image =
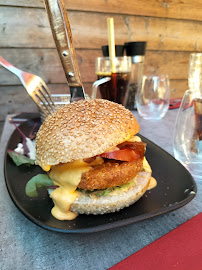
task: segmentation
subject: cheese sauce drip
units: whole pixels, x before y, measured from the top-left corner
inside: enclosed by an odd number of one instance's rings
[[[89,171],[92,167],[87,163],[82,160],[78,160],[73,162],[51,166],[51,170],[49,174],[54,184],[59,187],[52,192],[50,196],[54,202],[54,206],[51,211],[52,215],[57,219],[62,220],[71,220],[76,218],[77,214],[70,211],[70,206],[78,196],[78,192],[76,190],[81,178],[82,173]],[[93,165],[98,164],[103,164],[103,159],[98,157],[97,161],[93,161]]]
[[[157,180],[153,177],[151,177],[150,180],[147,190],[154,189],[152,188],[156,187],[157,183]]]
[[[51,168],[51,166],[50,165],[46,165],[42,159],[41,162],[41,167],[44,171],[48,172]]]

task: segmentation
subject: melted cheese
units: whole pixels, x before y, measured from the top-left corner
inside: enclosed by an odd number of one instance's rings
[[[148,162],[144,156],[143,165],[143,169],[147,172],[152,173],[151,167],[150,166]],[[149,183],[147,190],[149,190],[155,187],[156,187],[157,183],[157,180],[153,177],[151,177]]]
[[[76,198],[77,196],[77,192],[70,192],[70,190],[69,190],[61,187],[57,188],[52,192],[50,196],[52,199],[54,203],[54,206],[51,211],[52,215],[57,219],[62,220],[71,220],[76,218],[77,216],[77,214],[70,211],[69,210],[70,207],[72,203]]]
[[[156,187],[157,183],[157,180],[153,177],[151,177],[149,183],[148,188],[147,186],[147,190],[154,189],[152,188]]]
[[[70,207],[71,205],[77,197],[78,193],[76,189],[81,179],[81,174],[88,171],[91,169],[91,165],[96,165],[101,164],[104,162],[102,158],[97,158],[93,163],[89,164],[82,160],[78,160],[74,162],[67,163],[54,166],[51,166],[51,170],[49,174],[54,184],[55,185],[60,186],[52,192],[50,196],[53,200],[54,206],[51,212],[54,217],[60,220],[72,220],[78,215],[70,211]]]
[[[143,163],[143,169],[147,172],[153,173],[152,172],[151,168],[148,162],[144,156]]]
[[[128,138],[127,141],[132,142],[141,142],[142,141],[140,137],[136,135],[132,136],[129,140]]]
[[[47,172],[50,171],[51,167],[50,165],[45,164],[43,160],[41,158],[41,167],[43,170]]]

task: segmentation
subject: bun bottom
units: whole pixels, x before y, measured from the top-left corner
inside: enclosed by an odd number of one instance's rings
[[[109,193],[108,195],[100,196],[96,196],[94,193],[88,194],[84,192],[80,192],[80,194],[72,204],[70,210],[73,212],[80,214],[93,214],[95,215],[115,212],[120,210],[131,205],[141,198],[146,191],[149,184],[150,176],[151,178],[151,173],[147,172],[139,172],[130,185],[122,188],[117,188]]]

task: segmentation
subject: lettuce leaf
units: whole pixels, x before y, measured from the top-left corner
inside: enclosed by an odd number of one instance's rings
[[[26,186],[25,191],[26,195],[30,197],[37,197],[38,195],[38,189],[41,189],[48,186],[52,186],[53,184],[52,180],[51,180],[47,174],[38,174],[29,180]]]
[[[77,188],[78,191],[84,193],[89,194],[87,195],[92,195],[92,194],[97,196],[99,197],[106,196],[110,193],[114,191],[119,189],[126,188],[133,185],[134,184],[134,180],[133,180],[129,182],[121,185],[119,186],[114,187],[106,189],[100,190],[92,190],[94,191],[88,190],[83,190],[79,188]]]
[[[17,167],[18,166],[19,166],[23,164],[30,165],[34,165],[35,163],[35,161],[34,160],[27,157],[14,151],[10,150],[8,150],[8,153],[11,158]]]
[[[115,189],[105,189],[105,190],[97,192],[96,194],[98,197],[105,196],[106,196],[114,190]]]

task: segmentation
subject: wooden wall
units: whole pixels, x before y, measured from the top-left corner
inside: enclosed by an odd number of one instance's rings
[[[116,45],[129,41],[147,41],[147,47],[144,73],[164,73],[169,75],[171,86],[171,98],[182,97],[184,91],[188,88],[187,81],[188,66],[190,53],[202,51],[202,0],[160,0],[92,0],[64,0],[67,9],[80,70],[82,79],[87,93],[90,93],[92,83],[96,78],[94,72],[94,61],[96,56],[101,56],[101,46],[107,44],[107,17],[114,17]],[[53,93],[66,93],[68,89],[66,81],[52,36],[43,1],[39,0],[0,0],[0,55],[22,70],[38,75],[47,83]],[[4,120],[6,114],[24,111],[36,111],[35,105],[29,97],[17,78],[5,69],[0,67],[0,121]]]

